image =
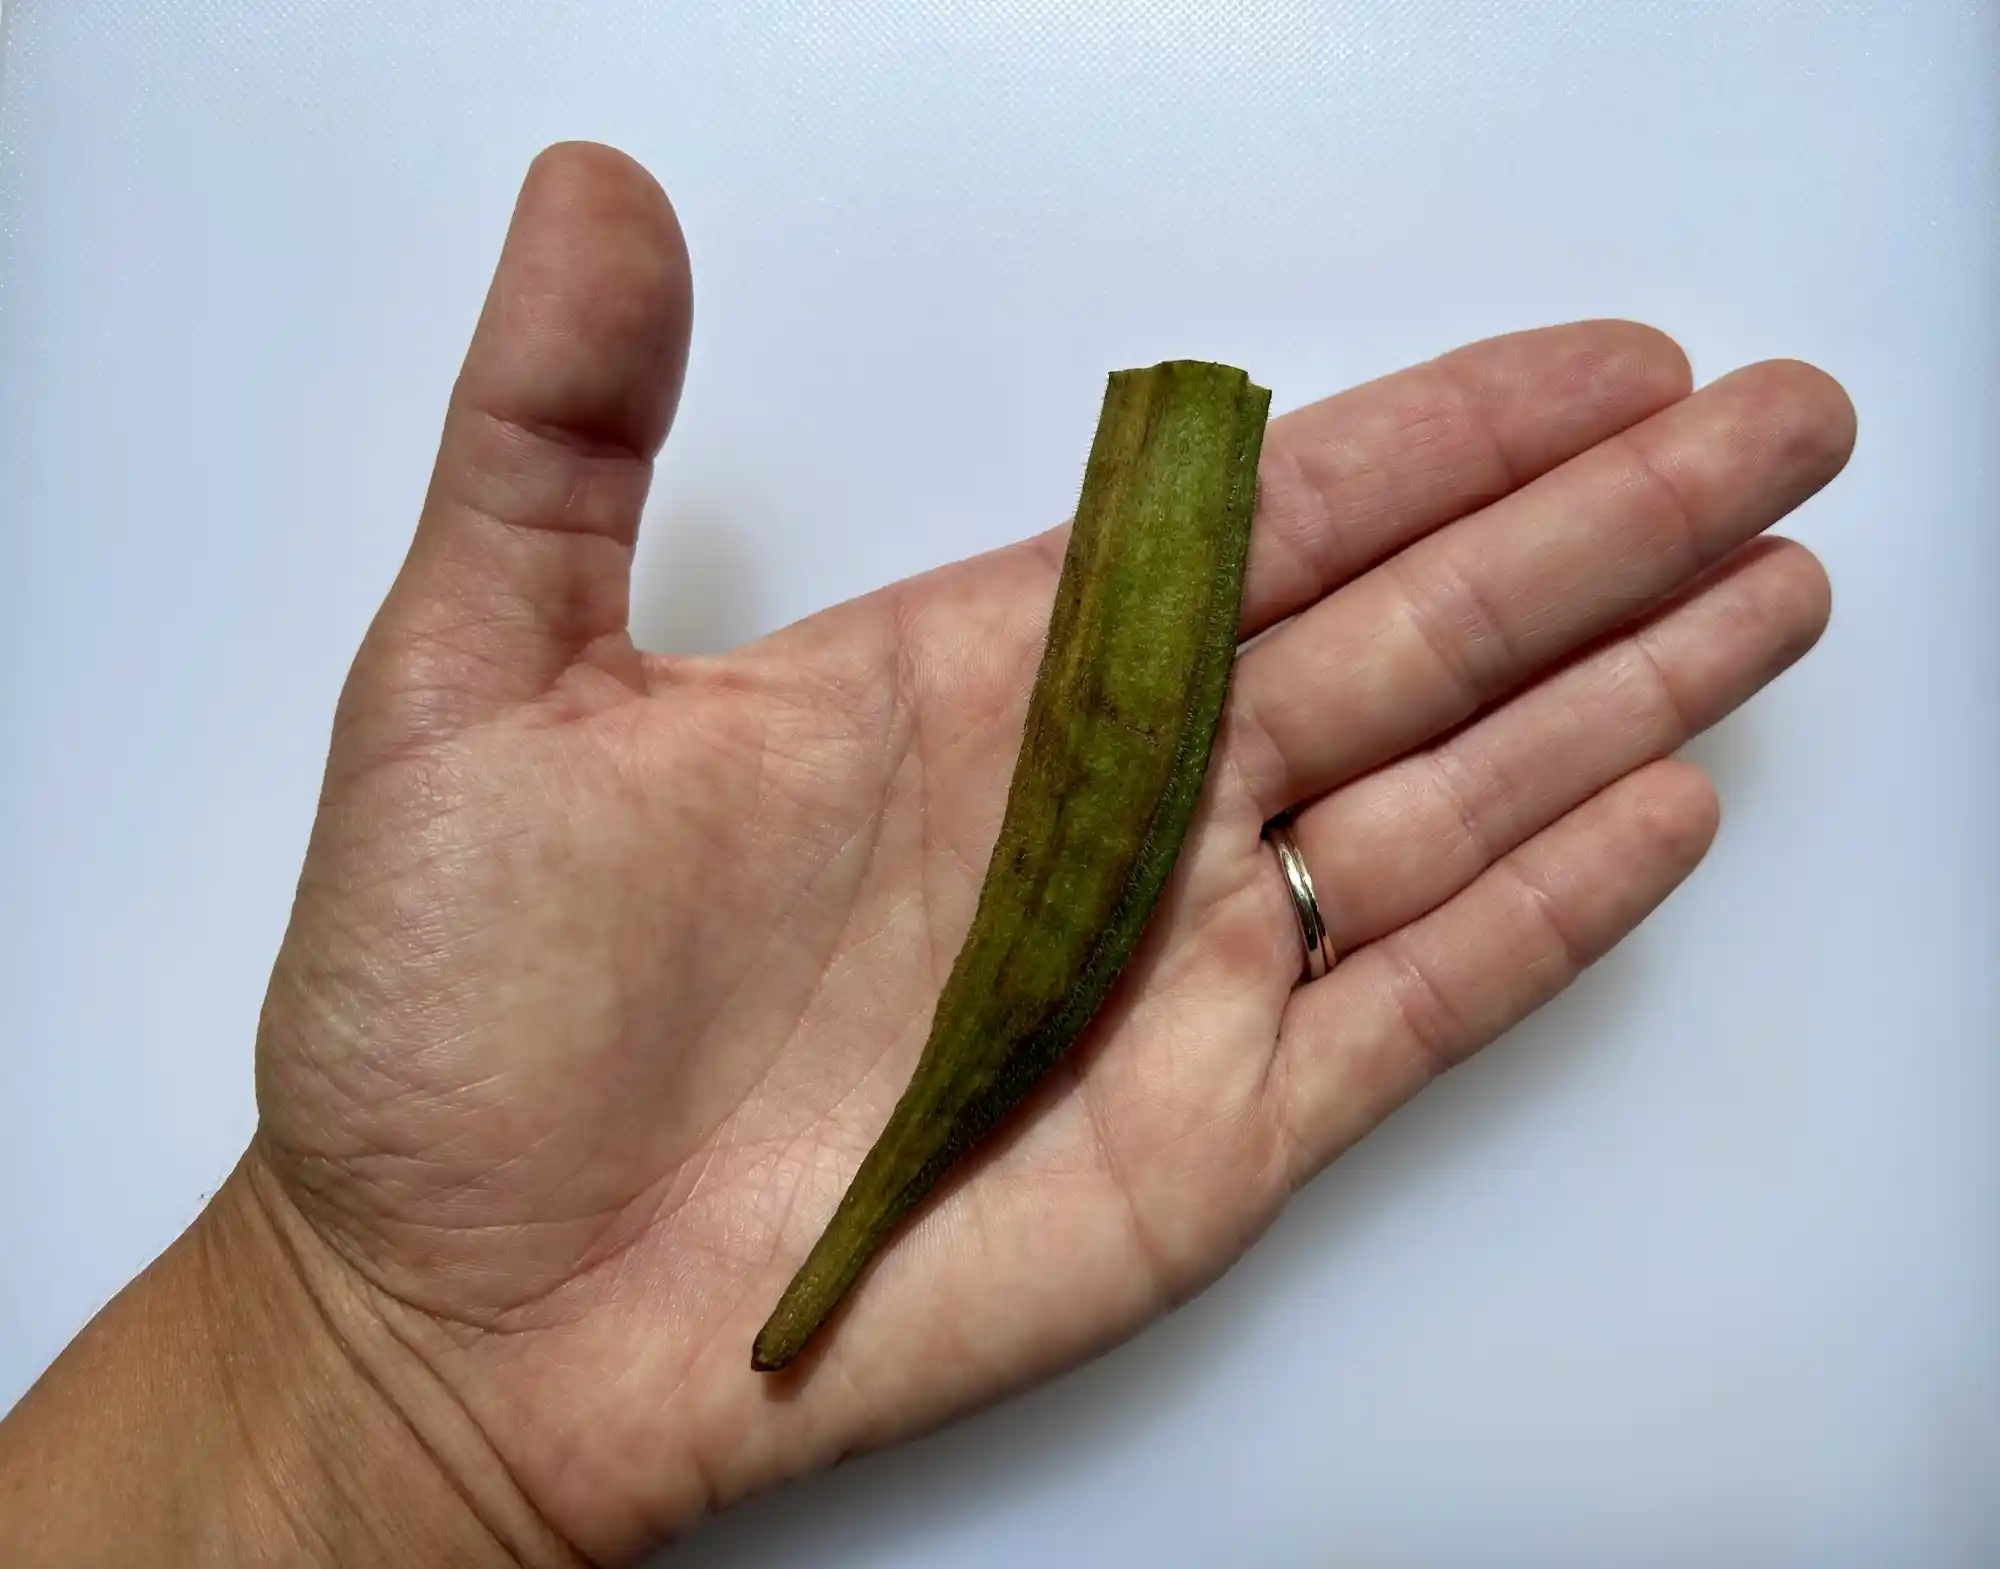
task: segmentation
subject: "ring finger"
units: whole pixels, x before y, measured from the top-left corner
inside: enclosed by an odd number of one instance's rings
[[[1451,736],[1330,793],[1298,815],[1291,832],[1310,873],[1332,953],[1349,952],[1420,917],[1472,883],[1487,867],[1622,776],[1669,754],[1753,695],[1810,648],[1827,622],[1829,587],[1811,552],[1788,540],[1770,538],[1743,548],[1647,622],[1548,676]]]

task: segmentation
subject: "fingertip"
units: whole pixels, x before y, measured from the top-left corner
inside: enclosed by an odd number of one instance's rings
[[[1852,450],[1858,431],[1858,413],[1851,396],[1842,382],[1821,367],[1803,360],[1782,357],[1765,361],[1753,368],[1781,378],[1798,406],[1809,414],[1830,439],[1830,444],[1844,455]]]
[[[1779,568],[1771,574],[1772,619],[1786,634],[1782,652],[1788,665],[1815,647],[1830,622],[1834,593],[1828,571],[1814,552],[1794,539],[1773,536],[1765,543],[1768,556]]]
[[[1618,318],[1590,318],[1508,333],[1456,349],[1440,358],[1492,390],[1533,387],[1569,406],[1599,407],[1624,424],[1642,418],[1688,395],[1694,385],[1690,363],[1680,343],[1662,330],[1641,322]]]
[[[1660,622],[1667,626],[1682,611],[1712,606],[1725,611],[1727,619],[1695,646],[1707,656],[1727,654],[1747,646],[1761,651],[1746,667],[1755,678],[1755,686],[1729,697],[1730,707],[1798,661],[1816,645],[1830,621],[1833,589],[1825,567],[1811,550],[1790,537],[1766,534],[1744,543],[1686,590]],[[1748,633],[1748,637],[1716,636],[1716,631]]]
[[[1795,475],[1816,488],[1827,484],[1845,468],[1856,442],[1859,417],[1844,384],[1819,367],[1800,360],[1780,358],[1757,362],[1729,373],[1714,385],[1729,388],[1747,433],[1768,450],[1777,471]]]
[[[634,159],[614,148],[590,142],[563,142],[542,150],[525,173],[498,267],[460,382],[459,398],[507,422],[650,456],[663,439],[678,399],[692,318],[692,275],[684,234],[671,202],[656,179]]]
[[[527,212],[538,222],[552,216],[579,218],[596,225],[631,231],[632,238],[651,247],[659,260],[668,264],[666,279],[687,289],[690,282],[684,231],[668,193],[647,167],[620,149],[601,143],[575,140],[555,143],[543,149],[528,165],[516,203],[516,217]]]
[[[596,178],[638,186],[649,186],[664,201],[665,192],[645,166],[630,155],[611,145],[585,139],[565,139],[547,145],[531,161],[523,183],[525,189],[535,187],[545,180],[562,182],[580,178]]]
[[[1671,758],[1655,762],[1629,778],[1628,785],[1638,790],[1633,817],[1677,878],[1693,870],[1712,845],[1721,824],[1721,802],[1713,781],[1703,769],[1685,759]]]
[[[1692,365],[1683,346],[1667,332],[1650,324],[1623,318],[1600,318],[1572,324],[1577,331],[1587,334],[1606,375],[1616,377],[1631,385],[1648,389],[1660,404],[1675,401],[1688,395],[1693,389]]]

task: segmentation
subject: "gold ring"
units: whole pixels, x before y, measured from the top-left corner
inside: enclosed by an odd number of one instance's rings
[[[1267,825],[1265,833],[1275,850],[1292,903],[1304,946],[1303,979],[1308,982],[1324,977],[1335,960],[1327,942],[1326,929],[1309,871],[1290,830],[1289,817],[1279,817]]]

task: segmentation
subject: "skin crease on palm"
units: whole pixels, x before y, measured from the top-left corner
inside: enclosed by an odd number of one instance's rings
[[[1201,810],[1137,957],[1076,1052],[883,1255],[801,1366],[778,1378],[750,1371],[749,1344],[910,1074],[995,837],[1064,542],[1061,530],[883,589],[717,658],[640,653],[626,635],[628,570],[653,456],[678,400],[692,308],[688,262],[674,214],[650,176],[610,149],[568,144],[536,161],[452,405],[411,554],[364,643],[339,706],[321,809],[259,1032],[260,1132],[232,1184],[269,1215],[340,1336],[447,1464],[488,1465],[582,1555],[616,1562],[754,1490],[932,1425],[1103,1350],[1205,1285],[1244,1251],[1297,1188],[1431,1079],[1549,999],[1660,902],[1700,861],[1718,822],[1708,781],[1668,755],[1806,652],[1828,618],[1828,583],[1806,549],[1761,534],[1838,473],[1854,439],[1849,401],[1825,374],[1791,361],[1746,367],[1696,392],[1673,342],[1633,323],[1587,322],[1497,338],[1278,418],[1266,441],[1239,659]],[[1261,825],[1292,806],[1340,961],[1327,979],[1299,987],[1300,939]]]

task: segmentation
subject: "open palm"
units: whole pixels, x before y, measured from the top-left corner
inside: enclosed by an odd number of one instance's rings
[[[1131,967],[1074,1055],[881,1258],[812,1355],[776,1379],[750,1371],[749,1343],[901,1091],[971,912],[1000,815],[1064,542],[1059,532],[880,591],[718,659],[640,654],[625,633],[629,563],[651,462],[677,399],[690,312],[685,253],[669,207],[644,172],[603,148],[563,147],[536,164],[453,405],[423,523],[344,694],[316,832],[259,1039],[261,1131],[245,1172],[340,1324],[384,1323],[414,1421],[490,1451],[529,1506],[581,1553],[616,1560],[757,1487],[935,1422],[1126,1336],[1224,1269],[1309,1177],[1438,1072],[1543,1003],[1643,917],[1701,858],[1716,818],[1707,781],[1666,756],[1809,648],[1827,617],[1825,578],[1802,547],[1755,537],[1836,473],[1853,438],[1846,398],[1823,374],[1790,362],[1752,367],[1690,396],[1680,351],[1648,328],[1594,322],[1493,340],[1277,420],[1266,443],[1240,656],[1204,799],[1176,873]],[[1292,809],[1341,962],[1301,988],[1299,936],[1262,825]]]

